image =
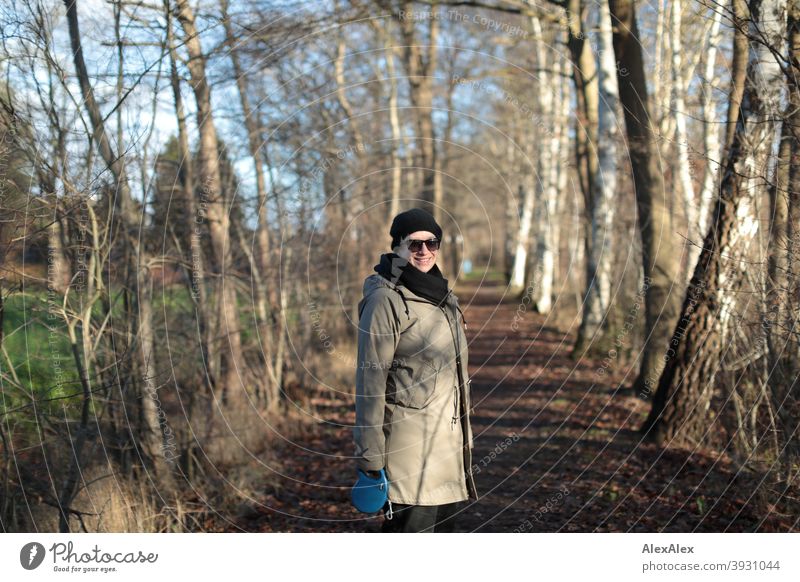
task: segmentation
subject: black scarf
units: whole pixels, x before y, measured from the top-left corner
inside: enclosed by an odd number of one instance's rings
[[[374,267],[375,271],[388,280],[405,286],[414,293],[439,305],[445,300],[450,292],[448,288],[448,281],[444,277],[436,264],[426,273],[414,267],[412,263],[392,252],[381,255],[379,264]]]

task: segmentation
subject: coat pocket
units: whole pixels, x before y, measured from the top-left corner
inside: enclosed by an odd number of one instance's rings
[[[436,390],[438,370],[429,359],[417,360],[411,365],[400,365],[393,371],[395,390],[393,396],[395,403],[408,408],[419,409],[425,408],[431,402]]]

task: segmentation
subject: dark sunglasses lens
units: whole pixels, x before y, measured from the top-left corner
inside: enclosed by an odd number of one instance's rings
[[[419,252],[422,248],[422,246],[424,243],[431,252],[438,250],[440,245],[440,241],[436,239],[432,239],[427,241],[419,240],[415,240],[409,241],[408,247],[411,252]]]

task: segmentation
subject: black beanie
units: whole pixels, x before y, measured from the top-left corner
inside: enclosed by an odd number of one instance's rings
[[[442,237],[442,229],[433,216],[425,210],[420,208],[414,208],[407,211],[400,213],[394,217],[390,230],[390,234],[392,238],[392,248],[396,247],[405,236],[417,231],[427,231],[433,233],[440,241]]]

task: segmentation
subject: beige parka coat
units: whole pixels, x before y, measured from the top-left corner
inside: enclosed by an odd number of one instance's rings
[[[416,294],[400,283],[395,283],[376,273],[365,278],[359,309],[358,351],[356,377],[356,421],[354,437],[358,468],[365,471],[385,468],[389,484],[389,500],[394,503],[418,505],[437,505],[478,498],[472,473],[473,436],[470,424],[471,402],[465,322],[456,297],[451,290],[441,307]]]

